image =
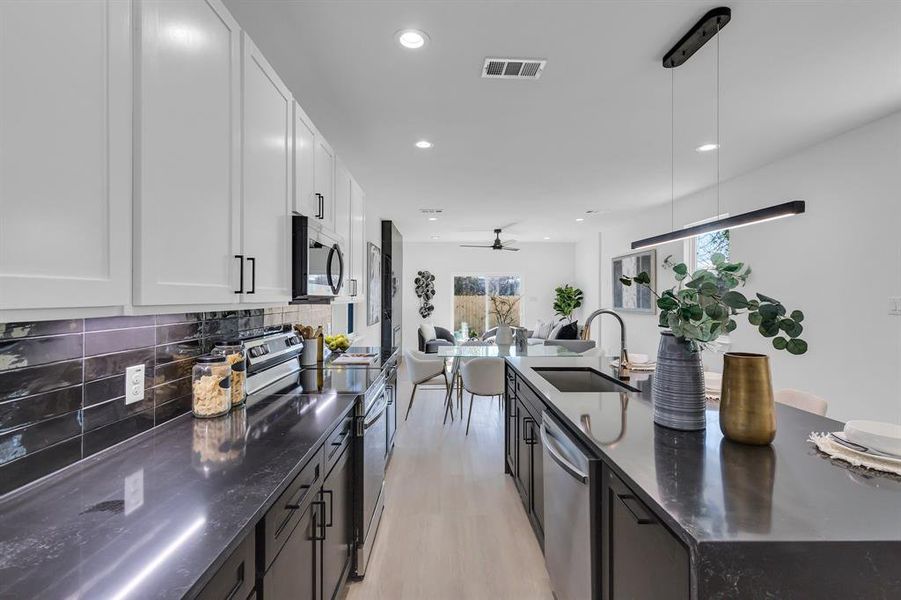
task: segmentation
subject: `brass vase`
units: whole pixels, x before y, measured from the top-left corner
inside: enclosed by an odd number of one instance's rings
[[[721,429],[725,438],[740,443],[755,445],[768,445],[773,441],[776,431],[775,410],[768,356],[748,353],[725,353],[719,418]]]

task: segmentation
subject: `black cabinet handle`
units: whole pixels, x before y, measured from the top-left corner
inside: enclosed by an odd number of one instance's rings
[[[656,519],[646,511],[647,510],[638,498],[630,494],[617,494],[618,498],[633,517],[638,525],[646,525],[656,523]]]
[[[232,588],[231,588],[226,596],[226,600],[233,600],[243,585],[245,580],[245,576],[244,571],[245,571],[244,562],[242,561],[238,567],[236,581]]]
[[[248,257],[247,259],[251,266],[251,289],[246,293],[251,294],[255,294],[255,270],[256,272],[255,263],[256,259],[253,257]]]
[[[327,522],[324,527],[333,527],[334,497],[333,490],[327,490],[323,489],[322,492],[323,496],[328,495],[329,500],[328,501],[329,506],[328,511],[328,515]]]
[[[321,512],[317,511],[317,515],[314,517],[313,524],[313,534],[311,539],[314,541],[324,541],[326,538],[325,521],[324,517],[325,509],[325,502],[317,500],[312,503],[320,508]]]
[[[240,285],[238,290],[234,291],[235,294],[240,294],[244,293],[244,255],[240,254],[237,254],[233,257],[239,259],[240,271]]]
[[[316,193],[318,200],[318,213],[315,217],[321,220],[324,219],[324,197],[321,193]]]

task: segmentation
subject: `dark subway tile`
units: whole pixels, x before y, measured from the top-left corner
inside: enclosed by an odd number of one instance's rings
[[[84,343],[84,356],[94,356],[102,354],[109,354],[117,352],[154,346],[156,342],[156,334],[154,326],[137,328],[86,333]]]
[[[154,385],[160,385],[169,382],[187,377],[191,377],[194,360],[191,359],[184,360],[158,365],[155,369]]]
[[[190,340],[156,347],[156,364],[159,365],[163,364],[195,357],[202,353],[202,345],[200,340]]]
[[[197,312],[195,313],[184,313],[170,314],[156,315],[155,323],[158,325],[162,325],[179,323],[198,322],[203,320],[203,313]]]
[[[45,321],[10,323],[0,323],[0,340],[5,339],[14,339],[18,338],[79,333],[83,331],[84,323],[83,319],[76,319],[74,320],[67,320]]]
[[[244,331],[258,329],[262,328],[264,324],[264,317],[263,313],[258,315],[244,316],[239,318],[239,331]]]
[[[191,377],[168,382],[153,388],[153,396],[157,406],[161,405],[178,398],[192,394],[192,388]]]
[[[0,340],[0,371],[29,367],[79,358],[82,356],[83,338],[82,334],[4,340]]]
[[[187,323],[161,326],[157,327],[157,332],[158,344],[165,344],[180,341],[199,338],[202,333],[202,323],[197,322],[195,323]]]
[[[152,409],[132,415],[127,418],[101,428],[86,432],[83,437],[84,457],[89,456],[146,431],[153,427],[154,418]]]
[[[239,319],[235,317],[223,319],[214,319],[205,321],[203,325],[203,333],[204,337],[209,337],[219,339],[224,339],[232,337],[237,337],[239,330]]]
[[[77,410],[82,407],[82,388],[79,384],[71,387],[0,403],[0,432],[20,427],[59,415]]]
[[[82,443],[80,437],[76,437],[8,463],[0,467],[0,494],[4,494],[78,461],[81,457]]]
[[[88,432],[117,422],[144,411],[152,410],[154,405],[154,395],[152,389],[145,390],[145,396],[143,400],[126,405],[124,397],[111,400],[101,404],[88,407],[84,410],[84,431]]]
[[[82,383],[82,359],[69,361],[10,371],[0,371],[0,401],[15,399],[77,384]]]
[[[85,319],[85,331],[98,331],[139,327],[152,326],[156,324],[156,319],[154,315],[147,315],[143,316],[127,316],[111,317],[91,318]]]
[[[20,458],[28,454],[33,453],[70,438],[80,435],[82,431],[81,418],[81,410],[76,411],[41,421],[0,435],[0,464],[4,464]]]
[[[192,408],[192,397],[189,395],[166,403],[161,405],[157,405],[155,409],[155,423],[157,426],[167,421],[186,413],[190,412]]]
[[[220,319],[233,318],[238,316],[239,311],[235,310],[228,311],[224,311],[204,312],[204,320],[216,320]]]
[[[155,351],[153,347],[85,358],[84,365],[85,381],[91,381],[124,373],[127,367],[144,363],[146,371],[153,371]]]
[[[124,396],[125,392],[125,374],[115,376],[97,380],[86,383],[84,387],[84,407],[91,406],[115,398]],[[144,385],[145,389],[151,387],[154,381],[154,369],[145,369]]]

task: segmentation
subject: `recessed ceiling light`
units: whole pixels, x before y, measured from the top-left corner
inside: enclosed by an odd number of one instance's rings
[[[432,143],[426,140],[420,140],[415,143],[415,146],[420,149],[428,149],[433,147]]]
[[[440,239],[440,236],[436,235],[432,235],[434,236],[431,236],[431,239],[435,240]]]
[[[410,49],[419,49],[426,45],[428,38],[427,34],[421,31],[413,29],[399,31],[396,35],[397,41],[404,47]]]
[[[546,240],[550,240],[551,238],[547,236],[546,236],[542,239]]]
[[[438,217],[429,217],[428,220],[431,221],[437,221],[438,219]]]
[[[719,145],[714,143],[709,143],[698,146],[696,149],[697,152],[707,152],[715,150],[719,148]]]
[[[581,218],[576,218],[577,223],[578,222],[582,222],[586,219],[579,217]]]

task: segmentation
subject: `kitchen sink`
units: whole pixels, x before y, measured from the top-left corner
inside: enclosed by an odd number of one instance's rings
[[[640,391],[616,379],[591,368],[542,367],[532,369],[561,392],[638,392]]]

